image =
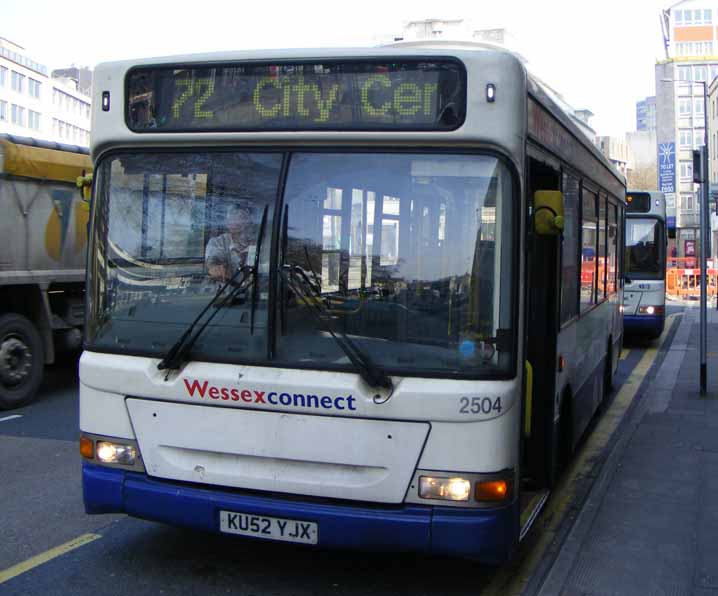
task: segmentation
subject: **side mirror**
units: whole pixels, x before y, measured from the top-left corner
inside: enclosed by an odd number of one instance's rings
[[[563,195],[560,191],[550,190],[536,191],[534,194],[534,229],[538,235],[558,235],[563,231],[564,225],[564,206]]]
[[[91,191],[93,175],[92,173],[82,176],[78,176],[76,180],[76,186],[80,191],[83,201],[89,203],[91,196]]]

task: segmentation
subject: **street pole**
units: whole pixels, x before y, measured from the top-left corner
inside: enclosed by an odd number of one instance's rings
[[[701,152],[702,164],[702,187],[700,211],[700,233],[701,237],[700,248],[700,350],[700,393],[705,396],[707,387],[707,266],[708,224],[709,175],[708,142],[708,124],[709,108],[707,100],[707,85],[703,80],[704,118],[704,145]]]
[[[705,396],[707,383],[707,271],[708,218],[709,176],[708,168],[709,162],[709,143],[708,124],[709,108],[707,98],[707,89],[708,83],[704,81],[683,81],[691,83],[691,98],[693,94],[693,83],[700,83],[703,87],[704,145],[700,151],[701,177],[697,178],[694,173],[693,182],[701,184],[700,211],[700,393]],[[673,79],[661,79],[662,82],[677,82]]]

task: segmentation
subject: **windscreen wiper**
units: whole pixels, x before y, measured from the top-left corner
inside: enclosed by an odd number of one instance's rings
[[[252,286],[250,312],[250,334],[253,335],[254,327],[255,314],[257,302],[257,295],[259,287],[258,276],[261,248],[265,230],[268,210],[268,205],[265,205],[261,221],[255,250],[254,269],[254,274],[252,282]]]
[[[231,304],[236,295],[246,288],[244,282],[253,272],[251,267],[243,266],[238,268],[190,324],[184,332],[172,346],[157,366],[158,370],[176,370],[181,366],[196,340],[219,311],[227,304]],[[208,316],[194,335],[192,333],[196,326],[209,309],[216,305],[215,311]],[[230,285],[234,286],[230,293],[223,296],[224,292]]]
[[[251,308],[251,333],[253,331],[256,300],[259,259],[260,252],[266,225],[268,206],[265,204],[256,243],[254,267],[242,266],[237,269],[231,278],[227,280],[217,293],[196,317],[185,331],[170,349],[156,367],[160,370],[174,370],[180,367],[197,339],[219,311],[232,302],[239,293],[248,287],[243,284],[251,274],[253,285]],[[208,316],[196,333],[192,336],[192,331],[205,314],[212,306],[216,306],[215,312]],[[229,285],[233,285],[233,290],[219,301],[226,289]]]
[[[364,351],[343,332],[336,333],[332,328],[331,317],[320,293],[315,291],[306,273],[300,268],[287,266],[290,270],[289,274],[283,268],[279,269],[280,274],[292,291],[306,304],[322,327],[336,342],[353,365],[363,380],[371,387],[387,389],[392,394],[394,387],[391,378],[378,368],[373,362],[368,354]]]

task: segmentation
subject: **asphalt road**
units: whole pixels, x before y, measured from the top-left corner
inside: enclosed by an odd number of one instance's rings
[[[261,596],[280,595],[427,595],[477,594],[489,583],[497,570],[470,561],[402,554],[323,551],[277,543],[237,539],[185,530],[116,515],[87,516],[83,511],[81,488],[80,459],[78,448],[77,358],[68,358],[48,369],[45,382],[36,401],[23,409],[0,413],[0,595],[84,595],[233,594]],[[89,534],[94,538],[86,544],[35,566],[31,559],[78,537]],[[619,387],[642,354],[644,345],[634,344],[622,360],[616,380]],[[28,569],[3,582],[2,572],[29,560]],[[1,421],[16,414],[21,417]]]

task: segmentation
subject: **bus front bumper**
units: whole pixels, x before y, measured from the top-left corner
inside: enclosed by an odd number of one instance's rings
[[[408,504],[398,505],[376,505],[305,501],[298,499],[244,493],[220,488],[205,488],[177,482],[152,479],[144,474],[83,463],[83,495],[86,513],[124,513],[136,517],[220,534],[220,510],[316,522],[319,527],[319,547],[369,550],[410,551],[475,558],[487,563],[499,563],[509,558],[515,547],[519,529],[518,501],[500,508],[484,509],[466,509]]]
[[[634,333],[649,334],[654,337],[660,336],[663,331],[665,323],[665,315],[623,315],[624,330],[628,333]]]

